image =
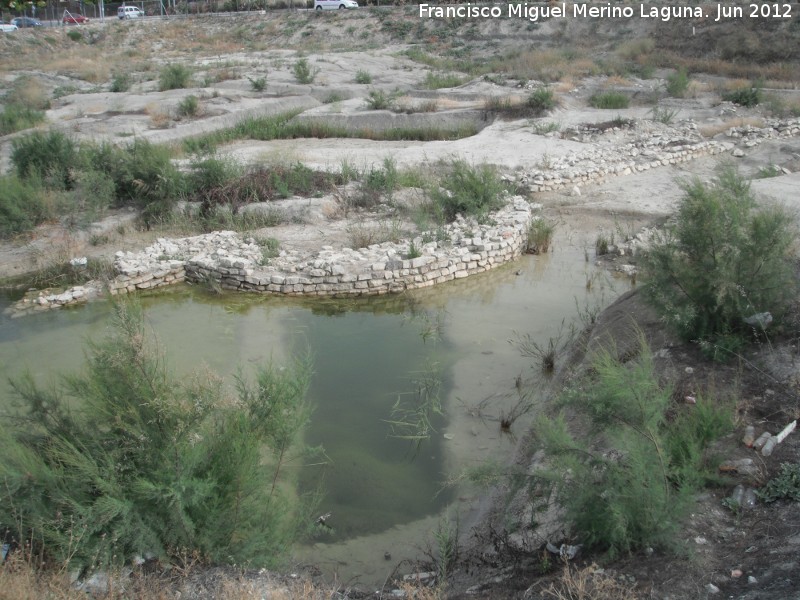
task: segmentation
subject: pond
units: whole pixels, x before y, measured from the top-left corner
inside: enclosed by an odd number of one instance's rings
[[[544,389],[546,381],[534,359],[522,355],[513,340],[528,334],[542,345],[578,321],[579,313],[606,305],[624,285],[606,277],[585,261],[582,249],[566,245],[547,255],[524,258],[490,272],[400,296],[350,300],[301,301],[244,295],[214,296],[200,289],[187,287],[141,297],[146,316],[175,371],[182,374],[206,366],[221,374],[252,373],[256,365],[272,361],[282,365],[298,353],[311,352],[314,373],[309,393],[314,409],[305,442],[324,447],[328,463],[322,468],[295,464],[301,489],[309,490],[322,481],[321,513],[331,513],[332,534],[296,549],[296,561],[313,563],[342,581],[353,580],[379,585],[399,560],[417,557],[441,517],[474,509],[480,492],[443,484],[466,467],[507,456],[517,440],[500,429],[499,420],[519,402],[518,380],[525,389]],[[41,382],[51,381],[55,374],[82,368],[84,340],[101,336],[108,326],[110,303],[99,302],[80,308],[0,320],[0,406],[11,402],[7,380],[28,370]],[[431,437],[417,442],[397,437],[407,432],[391,425],[402,418],[395,407],[415,402],[420,390],[439,395],[441,415],[431,415]],[[512,432],[524,430],[524,418],[512,426]],[[0,311],[11,301],[0,297]],[[384,561],[385,552],[392,554],[392,562]]]

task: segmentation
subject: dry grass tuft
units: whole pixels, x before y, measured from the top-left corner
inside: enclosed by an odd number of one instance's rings
[[[48,71],[55,72],[59,74],[72,77],[95,84],[104,83],[109,80],[115,63],[108,58],[99,54],[95,56],[87,52],[83,54],[77,54],[73,52],[61,54],[56,58],[47,61]]]
[[[609,88],[625,86],[631,86],[632,82],[628,79],[618,75],[613,75],[606,78],[602,85],[603,88]]]
[[[6,102],[13,103],[38,110],[43,110],[49,108],[50,103],[49,98],[49,93],[39,80],[35,78],[27,76],[21,76],[14,81],[13,88],[6,97]]]
[[[655,48],[655,41],[651,38],[635,38],[635,39],[624,42],[617,48],[616,53],[621,59],[629,61],[641,61],[642,57],[651,54]]]
[[[607,574],[595,564],[582,568],[572,567],[567,562],[564,566],[560,579],[549,586],[543,593],[543,597],[558,600],[636,600],[640,597],[636,592],[632,584],[622,583]]]
[[[162,129],[166,128],[169,126],[171,119],[170,113],[162,107],[160,103],[153,102],[146,105],[145,112],[150,118],[151,124],[153,128]]]
[[[139,600],[169,600],[181,597],[207,597],[219,600],[261,600],[266,597],[275,600],[326,600],[333,597],[340,591],[336,585],[317,585],[302,577],[287,579],[276,577],[260,572],[239,572],[229,569],[204,569],[194,566],[187,570],[176,568],[168,575],[146,575],[136,572],[129,577],[110,577],[106,590],[78,590],[71,584],[69,575],[62,569],[37,569],[32,566],[36,561],[36,557],[25,556],[23,552],[12,552],[0,569],[0,600],[88,600],[116,600],[120,598],[135,598]],[[427,600],[435,596],[407,596]]]
[[[760,128],[765,126],[763,119],[756,117],[750,117],[746,118],[738,117],[721,122],[723,123],[706,125],[699,127],[698,130],[704,137],[711,138],[721,133],[725,132],[731,128],[749,126]]]

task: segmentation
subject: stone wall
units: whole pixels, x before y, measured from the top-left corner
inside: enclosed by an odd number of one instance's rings
[[[516,177],[516,182],[526,186],[532,193],[578,187],[590,183],[599,183],[611,177],[646,171],[652,168],[678,164],[704,156],[733,151],[733,156],[744,156],[743,151],[736,144],[749,148],[759,145],[763,140],[788,138],[800,135],[800,119],[777,120],[766,120],[764,127],[745,126],[729,128],[725,135],[733,141],[704,140],[695,123],[687,123],[660,131],[631,132],[632,138],[623,143],[595,144],[583,151],[570,153],[552,160],[551,164],[522,173]],[[598,142],[596,135],[588,134],[591,140],[580,140]]]
[[[337,250],[325,245],[316,254],[303,256],[297,251],[284,251],[277,257],[264,261],[261,248],[251,239],[242,239],[234,232],[220,232],[176,240],[161,239],[140,253],[118,253],[115,265],[118,275],[109,285],[110,293],[117,294],[163,286],[183,280],[218,286],[223,289],[295,296],[348,296],[379,295],[426,287],[485,271],[515,258],[524,251],[528,227],[538,206],[530,204],[522,197],[514,197],[506,207],[491,215],[491,224],[480,224],[471,219],[460,219],[439,231],[440,240],[428,240],[423,236],[397,243],[387,242],[356,250],[347,248]]]

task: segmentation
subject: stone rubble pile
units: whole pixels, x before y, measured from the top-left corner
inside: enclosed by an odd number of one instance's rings
[[[688,122],[667,131],[655,131],[635,132],[629,141],[621,143],[614,141],[596,144],[591,148],[556,158],[539,168],[520,173],[515,180],[517,184],[525,186],[532,192],[550,191],[600,182],[610,177],[645,171],[657,167],[678,164],[705,155],[716,155],[733,149],[736,143],[704,140],[698,131],[696,123]],[[752,126],[735,127],[728,130],[727,136],[747,147],[756,146],[766,139],[786,138],[800,135],[800,119],[785,120],[771,119],[765,121],[765,126],[760,128]]]
[[[99,282],[93,281],[86,284],[72,287],[64,291],[54,292],[47,290],[39,290],[26,296],[4,311],[13,317],[25,314],[45,311],[60,308],[64,306],[84,303],[103,295],[103,287]]]

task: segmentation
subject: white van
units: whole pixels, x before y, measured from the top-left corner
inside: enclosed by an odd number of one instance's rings
[[[118,9],[118,18],[122,20],[138,18],[143,17],[144,13],[138,7],[132,6],[120,6]]]
[[[344,9],[358,8],[359,6],[355,0],[314,0],[314,6],[315,10]]]

